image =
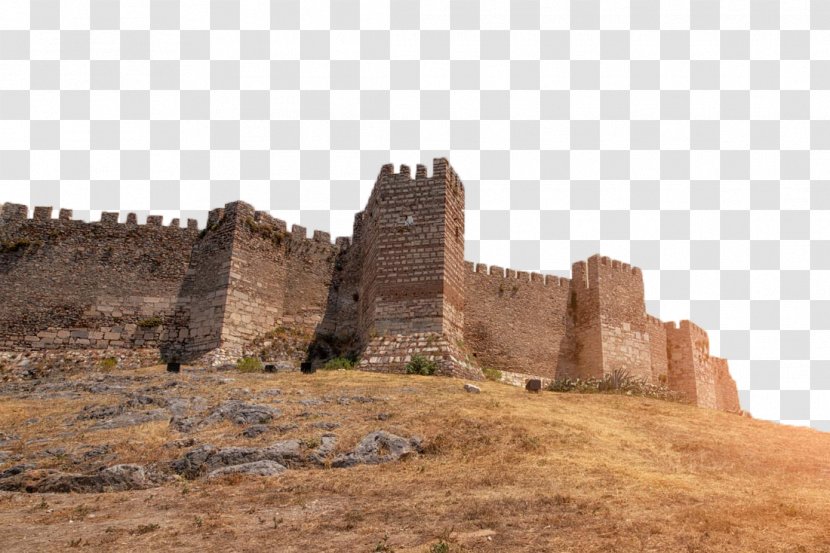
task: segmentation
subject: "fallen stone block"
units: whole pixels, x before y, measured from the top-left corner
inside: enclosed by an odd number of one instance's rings
[[[477,394],[481,392],[481,390],[478,386],[472,385],[474,384],[465,383],[464,386],[464,390],[468,392],[469,393],[473,393]]]

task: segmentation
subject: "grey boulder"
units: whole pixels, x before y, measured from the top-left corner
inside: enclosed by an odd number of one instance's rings
[[[363,464],[379,464],[397,460],[421,450],[421,441],[417,438],[408,439],[383,431],[375,431],[365,436],[355,448],[349,453],[336,457],[332,463],[333,468],[345,468]]]
[[[280,474],[286,470],[286,467],[274,461],[268,460],[262,460],[219,468],[209,473],[208,478],[215,478],[233,474],[242,474],[258,476],[275,476]]]
[[[49,475],[37,482],[27,487],[26,491],[45,493],[67,493],[71,492],[82,493],[97,493],[107,491],[118,491],[148,489],[159,484],[158,479],[145,471],[144,467],[132,464],[122,464],[104,468],[95,473],[86,474],[57,473]]]

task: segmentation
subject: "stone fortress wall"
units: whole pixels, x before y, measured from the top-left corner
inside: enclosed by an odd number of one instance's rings
[[[241,356],[255,352],[265,335],[272,342],[299,335],[307,359],[316,365],[337,354],[358,357],[363,370],[401,371],[416,352],[436,361],[440,373],[480,379],[482,367],[545,379],[601,377],[619,369],[682,392],[698,405],[738,412],[737,392],[725,360],[709,356],[706,332],[688,321],[667,324],[646,313],[641,269],[598,255],[572,265],[572,279],[464,262],[464,189],[461,180],[444,158],[433,160],[432,174],[419,164],[413,177],[405,165],[396,174],[391,164],[382,167],[366,208],[355,216],[353,236],[332,241],[327,233],[292,226],[239,201],[211,211],[204,230],[191,220],[181,229],[177,220],[165,228],[157,216],[139,226],[131,213],[123,224],[110,212],[96,222],[73,221],[68,209],[51,219],[52,208],[36,208],[30,220],[25,205],[5,204],[0,212],[0,354],[0,359],[47,358],[53,363],[64,354],[115,355],[136,364],[165,360],[214,366],[233,363]],[[295,366],[297,359],[264,359]]]

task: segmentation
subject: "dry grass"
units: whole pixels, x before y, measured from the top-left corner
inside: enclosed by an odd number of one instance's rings
[[[153,376],[160,382],[178,378],[212,405],[230,397],[270,404],[284,411],[274,424],[297,423],[297,429],[249,440],[238,437],[241,428],[226,422],[195,432],[196,443],[261,445],[291,437],[314,441],[327,431],[314,428],[313,422],[337,421],[338,450],[349,450],[366,433],[380,428],[403,436],[422,435],[427,452],[394,464],[351,468],[288,471],[273,479],[230,477],[216,481],[182,481],[152,490],[85,495],[0,493],[0,551],[82,550],[131,551],[364,551],[429,552],[442,541],[453,551],[559,551],[802,552],[830,551],[830,435],[657,400],[600,395],[532,394],[503,384],[483,382],[481,395],[465,394],[460,380],[434,377],[381,375],[352,371],[323,371],[313,375],[224,373],[220,375],[188,372],[172,377],[159,367],[116,373]],[[104,404],[116,398],[105,396],[59,400],[1,399],[0,431],[21,436],[26,456],[55,445],[35,441],[68,432],[65,422],[90,403]],[[160,421],[127,428],[93,431],[85,420],[72,428],[76,435],[63,445],[109,443],[121,462],[147,463],[171,460],[183,451],[163,445],[182,436]],[[357,396],[381,398],[376,402],[340,404],[337,398]],[[298,400],[320,398],[320,405],[304,406]],[[264,396],[264,391],[277,388],[282,395]],[[235,379],[217,386],[220,377]],[[38,423],[22,424],[35,415]]]

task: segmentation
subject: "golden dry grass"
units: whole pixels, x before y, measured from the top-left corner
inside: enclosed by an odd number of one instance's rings
[[[453,551],[537,551],[830,552],[830,434],[654,400],[603,395],[533,394],[502,384],[485,382],[479,395],[464,393],[461,381],[447,378],[372,374],[353,371],[319,372],[314,375],[285,374],[189,373],[171,377],[158,367],[119,373],[184,381],[212,404],[227,398],[255,397],[268,389],[280,389],[274,405],[284,412],[274,423],[297,422],[298,428],[249,440],[238,437],[240,427],[224,422],[195,433],[196,443],[262,445],[290,437],[314,441],[327,431],[312,427],[316,421],[337,421],[338,451],[348,450],[370,431],[384,429],[399,435],[424,437],[426,453],[397,463],[341,469],[291,470],[275,478],[230,477],[219,481],[183,481],[144,491],[78,495],[0,493],[0,551],[33,551],[70,549],[112,551],[366,551],[428,552],[442,541]],[[111,445],[120,462],[148,463],[171,460],[186,451],[163,445],[181,437],[162,420],[134,427],[93,431],[79,424],[77,443]],[[69,400],[4,399],[0,405],[0,431],[17,434],[27,441],[66,433],[66,424],[92,397]],[[376,402],[340,404],[337,398],[357,396],[381,398]],[[17,448],[25,455],[34,455],[45,443]],[[308,407],[298,400],[320,398],[322,404]],[[100,405],[116,399],[105,395],[93,398]],[[23,425],[36,412],[41,422]],[[217,386],[219,376],[235,379]]]

